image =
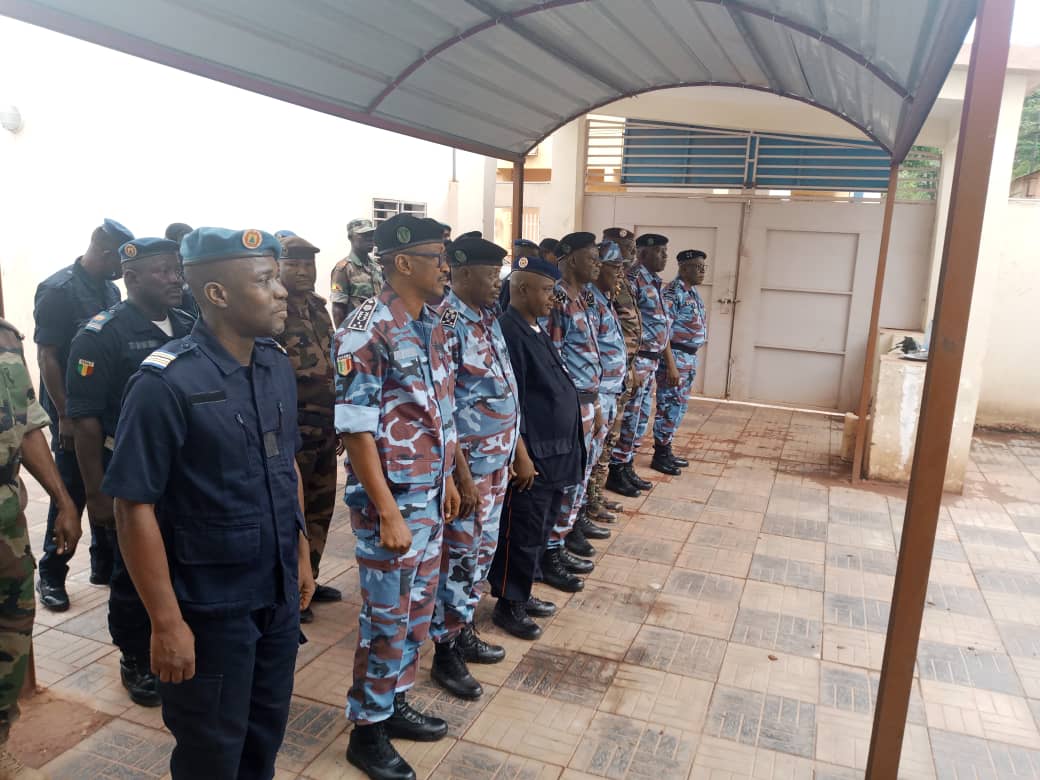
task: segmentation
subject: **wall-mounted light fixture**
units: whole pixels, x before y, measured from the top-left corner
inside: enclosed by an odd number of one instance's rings
[[[22,116],[18,108],[13,105],[5,105],[0,108],[0,125],[6,130],[15,134],[19,133],[23,128],[24,124]]]

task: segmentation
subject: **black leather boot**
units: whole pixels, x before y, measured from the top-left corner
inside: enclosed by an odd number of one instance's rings
[[[121,682],[133,702],[143,707],[157,707],[161,705],[161,700],[158,688],[158,678],[150,671],[150,660],[146,657],[140,657],[130,656],[124,653],[120,660]]]
[[[625,471],[629,481],[632,484],[640,490],[649,490],[653,487],[653,483],[638,476],[634,470],[634,466],[632,462],[624,464]]]
[[[564,543],[565,548],[574,554],[584,557],[594,557],[596,553],[595,549],[588,541],[585,537],[580,528],[576,525],[565,538]]]
[[[589,519],[598,522],[602,522],[610,524],[616,523],[618,517],[606,508],[603,504],[595,504],[587,507],[586,514]]]
[[[603,488],[627,497],[638,497],[641,495],[640,490],[629,480],[625,466],[627,464],[610,464],[608,471],[608,477]]]
[[[651,468],[667,475],[676,476],[681,474],[681,470],[668,455],[668,447],[655,444],[654,454],[651,463]]]
[[[456,639],[456,646],[461,651],[463,658],[466,662],[482,664],[493,664],[501,662],[506,656],[506,652],[503,647],[486,642],[479,637],[474,626],[471,624],[464,627]]]
[[[548,548],[543,555],[541,562],[542,575],[544,583],[564,592],[578,592],[584,589],[584,582],[566,569],[561,559],[561,548]]]
[[[685,468],[689,466],[689,462],[687,459],[676,456],[670,444],[669,445],[665,445],[668,457],[674,464],[680,468]]]
[[[442,643],[435,643],[435,652],[431,672],[431,678],[447,691],[460,698],[471,700],[479,699],[483,692],[482,686],[470,673],[460,650],[456,644],[456,640],[453,639]]]
[[[532,595],[528,600],[524,606],[527,615],[533,617],[550,617],[556,614],[557,608],[554,603],[540,599]]]
[[[600,540],[610,538],[611,532],[607,529],[594,524],[590,519],[586,513],[581,513],[576,520],[575,525],[587,539],[596,539]]]
[[[340,590],[327,585],[317,585],[312,598],[312,603],[323,603],[338,602],[342,600],[342,594]]]
[[[573,555],[564,547],[560,552],[561,561],[566,569],[573,574],[584,575],[591,573],[594,569],[595,565],[593,561]]]
[[[524,602],[499,599],[493,612],[492,617],[493,623],[512,635],[524,640],[536,640],[543,634],[541,628],[532,620],[527,611],[527,606]]]
[[[399,754],[390,741],[384,722],[367,725],[356,725],[350,735],[346,756],[348,762],[366,774],[372,780],[416,780],[416,774],[407,762]]]
[[[383,722],[388,738],[405,739],[414,741],[429,742],[437,741],[446,736],[448,728],[447,723],[442,719],[420,713],[408,704],[405,693],[396,693],[394,697],[394,711],[390,718]]]
[[[36,588],[40,595],[40,602],[47,610],[55,612],[63,612],[68,610],[70,606],[69,598],[64,583],[50,583],[46,582],[41,578],[38,582]]]

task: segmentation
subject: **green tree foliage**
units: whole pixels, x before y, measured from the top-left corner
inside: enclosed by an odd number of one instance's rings
[[[1026,97],[1019,133],[1013,171],[1013,177],[1019,177],[1040,169],[1040,89]]]

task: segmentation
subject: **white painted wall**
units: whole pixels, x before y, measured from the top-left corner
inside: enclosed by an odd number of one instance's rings
[[[120,220],[138,235],[160,235],[169,222],[269,230],[291,229],[320,246],[318,293],[327,294],[329,270],[349,249],[344,225],[353,217],[370,216],[373,196],[428,203],[428,215],[450,222],[459,232],[478,228],[490,233],[493,218],[486,195],[495,175],[493,161],[461,151],[456,154],[457,183],[452,182],[452,150],[307,110],[0,17],[0,104],[17,104],[26,122],[18,136],[0,129],[0,218],[5,235],[0,254],[7,317],[26,333],[30,367],[36,368],[31,342],[33,295],[38,282],[82,254],[93,228],[106,216]]]

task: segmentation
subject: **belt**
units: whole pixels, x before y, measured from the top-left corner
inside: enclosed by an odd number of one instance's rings
[[[0,468],[0,484],[17,484],[18,477],[21,460],[21,453],[19,450],[12,459],[7,464]]]
[[[695,347],[671,342],[670,347],[675,350],[689,354],[696,355],[700,347]]]
[[[661,352],[657,352],[646,350],[640,350],[637,352],[637,356],[653,360],[660,360]]]
[[[578,391],[578,395],[580,403],[593,403],[597,401],[599,396],[599,392]]]

